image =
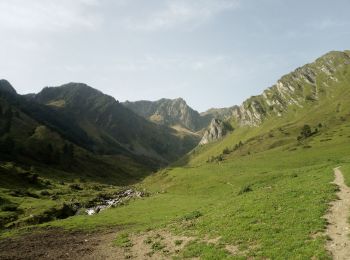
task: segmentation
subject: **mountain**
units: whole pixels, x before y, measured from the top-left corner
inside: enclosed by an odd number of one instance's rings
[[[277,117],[282,117],[287,112],[291,110],[297,111],[305,107],[314,106],[318,104],[320,100],[330,98],[334,90],[331,86],[339,84],[347,74],[346,68],[350,63],[350,51],[341,52],[333,51],[319,58],[313,63],[307,64],[284,76],[278,80],[276,84],[266,89],[261,95],[253,96],[244,101],[240,106],[234,106],[227,108],[212,108],[200,115],[204,116],[230,121],[234,127],[253,126],[260,126],[266,119]],[[214,138],[206,138],[202,139],[201,144],[209,143],[223,137],[225,135],[212,135]],[[213,127],[209,127],[207,131],[214,133]]]
[[[342,52],[332,51],[321,57],[314,62],[303,66],[297,69],[291,73],[284,76],[274,85],[266,90],[260,95],[251,97],[245,101],[239,106],[233,107],[230,112],[232,115],[231,117],[237,125],[244,126],[256,126],[262,123],[265,119],[276,116],[279,117],[283,116],[284,112],[288,110],[302,108],[309,104],[317,104],[318,101],[324,98],[329,98],[333,90],[332,86],[340,83],[346,76],[347,72],[347,68],[350,63],[350,51],[346,51]]]
[[[200,113],[201,116],[206,117],[204,116],[209,117],[216,118],[218,119],[225,120],[229,119],[232,115],[232,111],[238,106],[232,106],[234,107],[222,108],[211,108],[204,112]]]
[[[209,116],[201,116],[198,112],[194,110],[181,98],[175,99],[161,99],[157,101],[141,101],[131,102],[127,101],[122,104],[139,115],[151,121],[159,124],[168,126],[172,127],[177,125],[190,130],[193,132],[196,132],[208,126],[212,118]]]
[[[105,174],[109,174],[113,181],[121,182],[138,176],[147,174],[160,166],[176,160],[189,151],[198,144],[199,136],[181,135],[174,129],[153,123],[137,115],[123,106],[113,98],[84,84],[76,83],[67,84],[60,87],[46,87],[39,94],[19,95],[7,80],[0,80],[0,160],[12,160],[26,164],[48,164],[54,167],[69,171],[79,171],[83,168],[89,168],[85,173],[98,180],[100,176],[94,171],[103,164],[105,169]],[[74,157],[75,164],[70,163]]]
[[[12,86],[7,80],[1,79],[0,82],[0,88],[1,92],[6,93],[8,94],[6,95],[16,95],[17,93],[16,91]]]
[[[233,130],[231,125],[219,119],[215,118],[213,118],[209,126],[205,131],[203,136],[199,144],[200,145],[204,145],[213,142],[222,138],[231,131]]]
[[[76,83],[70,83],[59,87],[46,87],[39,93],[30,97],[31,100],[59,112],[72,119],[86,134],[91,141],[90,148],[94,151],[99,153],[110,154],[122,152],[145,156],[166,162],[175,160],[195,146],[196,142],[188,138],[181,138],[177,136],[175,131],[170,128],[152,123],[137,115],[122,105],[112,97],[107,95],[84,84]]]
[[[207,116],[224,120],[232,119],[237,125],[244,126],[256,126],[262,123],[264,119],[276,116],[281,117],[285,111],[291,108],[301,108],[307,104],[314,103],[321,99],[327,95],[328,90],[333,90],[329,87],[337,82],[345,76],[339,75],[339,71],[344,69],[344,67],[350,63],[350,51],[338,52],[340,51],[332,51],[319,58],[313,63],[307,64],[284,76],[278,80],[276,84],[265,90],[261,95],[253,96],[244,101],[240,106],[234,106],[226,108],[212,108],[200,114],[203,116]]]
[[[240,259],[332,259],[327,247],[335,242],[326,231],[349,218],[346,214],[335,221],[328,221],[339,189],[345,191],[346,186],[342,183],[337,187],[334,181],[333,168],[337,173],[336,181],[343,180],[338,173],[342,172],[346,184],[350,186],[350,51],[331,52],[283,77],[260,95],[249,98],[240,106],[209,111],[210,116],[225,117],[227,121],[213,119],[204,135],[208,141],[216,140],[208,145],[200,145],[171,165],[145,177],[142,173],[149,168],[150,157],[141,158],[109,130],[111,122],[98,117],[100,113],[113,120],[124,113],[152,126],[169,129],[163,125],[152,123],[125,108],[121,109],[101,93],[83,86],[68,88],[48,88],[43,95],[19,96],[7,86],[0,93],[1,158],[0,165],[0,226],[3,230],[0,243],[0,255],[7,259],[30,253],[30,258],[37,259],[48,252],[59,253],[58,258],[65,257],[67,241],[75,242],[69,251],[71,258],[83,258],[89,254],[98,258],[115,257],[161,258]],[[83,215],[85,210],[113,198],[120,200],[120,194],[133,194],[132,189],[140,189],[143,196],[122,202],[122,206],[113,207],[93,216]],[[127,192],[119,193],[121,187],[114,186],[116,178],[131,174],[138,185],[127,188]],[[106,132],[116,141],[111,144],[105,143],[100,137]],[[147,148],[149,144],[136,138],[137,142]],[[21,237],[7,238],[14,234],[23,235],[22,231],[28,233]],[[87,122],[95,127],[93,132],[86,126]],[[33,155],[41,158],[39,164],[34,160]],[[24,228],[10,229],[29,225],[30,229]],[[60,234],[60,228],[70,231]],[[37,229],[44,232],[28,232]],[[112,234],[106,236],[105,229]],[[34,225],[50,221],[44,225]],[[177,131],[175,137],[181,137]]]

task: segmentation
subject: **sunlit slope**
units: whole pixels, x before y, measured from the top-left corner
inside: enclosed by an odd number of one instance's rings
[[[285,259],[296,258],[326,257],[324,246],[326,239],[322,234],[326,224],[322,217],[326,211],[330,200],[335,198],[335,187],[330,183],[333,179],[332,168],[340,164],[345,165],[350,161],[350,123],[344,122],[335,128],[323,133],[330,140],[324,141],[323,135],[309,137],[307,146],[300,147],[296,150],[286,150],[283,146],[249,155],[232,154],[220,162],[204,163],[200,165],[169,168],[147,178],[140,186],[151,192],[151,197],[133,202],[123,207],[112,209],[92,217],[80,216],[52,223],[49,225],[83,229],[104,227],[121,226],[127,229],[144,229],[161,227],[201,238],[206,236],[221,237],[222,245],[214,248],[225,253],[224,244],[237,245],[240,249],[240,255],[245,257],[254,256]],[[198,219],[183,222],[183,217],[197,210],[202,214]],[[212,248],[200,249],[198,254],[204,258]],[[227,254],[228,259],[237,257]]]
[[[185,247],[184,251],[178,254],[185,256],[200,257],[207,259],[216,254],[221,254],[221,258],[236,259],[251,257],[279,259],[296,259],[325,258],[329,257],[324,246],[327,238],[323,234],[326,223],[323,217],[327,210],[329,201],[335,198],[336,188],[330,183],[333,179],[333,168],[339,165],[349,166],[350,158],[350,93],[349,88],[350,76],[348,72],[349,66],[342,61],[344,65],[333,74],[337,79],[328,81],[327,90],[314,99],[304,98],[303,104],[286,106],[282,114],[268,114],[258,126],[243,126],[234,121],[235,130],[221,141],[197,148],[186,158],[166,169],[146,178],[140,186],[151,192],[151,197],[135,201],[124,207],[112,209],[92,217],[81,216],[51,223],[51,225],[75,228],[92,228],[118,226],[123,226],[127,229],[144,229],[162,227],[199,238],[210,237],[220,237],[220,243],[215,246],[199,243]],[[234,256],[224,249],[226,245],[237,245],[239,250]],[[200,212],[197,218],[186,220],[193,212]],[[321,83],[324,76],[321,72],[316,81]]]
[[[327,131],[340,125],[350,119],[350,58],[342,52],[332,52],[319,59],[314,63],[306,65],[303,67],[305,71],[313,67],[313,75],[315,83],[311,85],[299,80],[293,79],[294,72],[285,76],[281,79],[285,84],[296,85],[300,87],[303,93],[311,92],[314,95],[312,99],[309,94],[302,94],[298,97],[293,97],[298,100],[298,105],[294,104],[290,104],[284,107],[279,114],[267,114],[262,122],[257,126],[243,126],[237,125],[237,121],[233,117],[233,123],[236,127],[235,131],[224,139],[215,143],[202,147],[196,148],[186,160],[192,165],[205,162],[213,156],[217,156],[223,153],[224,149],[235,150],[228,155],[224,155],[226,158],[235,154],[241,155],[269,150],[283,145],[285,150],[292,149],[298,149],[308,144],[309,139],[297,141],[299,135],[302,128],[305,124],[309,125],[316,136],[324,136]],[[332,70],[332,74],[328,74],[322,70],[324,64],[329,62],[331,60],[338,65]],[[242,141],[243,146],[236,150],[233,148]],[[264,95],[251,98],[253,99],[262,99]],[[274,87],[268,90],[273,91]]]

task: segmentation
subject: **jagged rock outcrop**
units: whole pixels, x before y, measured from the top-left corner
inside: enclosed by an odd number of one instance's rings
[[[202,117],[215,118],[222,120],[227,120],[231,118],[233,114],[233,112],[239,107],[237,106],[231,106],[233,107],[221,108],[211,108],[204,112],[203,112],[200,114]]]
[[[303,107],[307,102],[315,102],[319,99],[320,95],[327,95],[330,86],[338,81],[340,77],[344,77],[337,72],[345,66],[350,66],[350,51],[338,52],[334,51],[328,53],[315,61],[297,69],[293,72],[284,76],[274,85],[266,90],[260,95],[251,97],[245,101],[238,107],[233,107],[229,110],[232,114],[231,118],[235,121],[238,126],[256,126],[262,123],[264,119],[274,116],[282,116],[284,112],[288,110],[288,108],[293,106],[297,108]]]
[[[253,96],[244,101],[240,106],[233,106],[228,108],[214,109],[210,109],[200,115],[205,116],[209,116],[232,121],[235,126],[258,126],[266,119],[272,117],[280,117],[291,108],[294,109],[303,108],[306,104],[317,102],[320,98],[329,96],[334,90],[333,85],[339,84],[340,81],[346,81],[346,66],[350,67],[350,51],[338,52],[340,51],[332,51],[319,58],[313,63],[307,64],[284,76],[278,80],[276,84],[265,90],[261,95]],[[214,124],[209,127],[205,133],[200,144],[205,144],[217,139],[221,136]]]
[[[127,101],[122,104],[139,115],[153,122],[163,125],[170,126],[179,125],[192,131],[195,132],[207,127],[212,117],[208,116],[201,116],[198,112],[194,110],[181,98],[175,99],[161,99],[157,101],[141,101],[131,102]]]
[[[199,144],[200,145],[204,145],[222,138],[223,137],[230,131],[232,130],[231,126],[223,121],[219,119],[217,119],[213,118],[209,126],[205,132]]]

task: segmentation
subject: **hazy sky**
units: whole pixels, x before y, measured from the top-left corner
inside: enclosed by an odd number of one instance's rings
[[[239,104],[249,96],[258,94],[264,89],[275,83],[281,76],[331,50],[339,50],[350,49],[350,0],[127,0],[0,0],[0,78],[8,79],[19,93],[39,92],[44,86],[54,86],[70,82],[84,82],[122,101],[143,99],[154,100],[164,97],[171,98],[182,97],[194,108],[200,111],[213,107],[221,107]]]

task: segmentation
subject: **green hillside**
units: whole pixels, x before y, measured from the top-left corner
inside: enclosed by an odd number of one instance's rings
[[[92,216],[83,215],[66,218],[60,218],[31,227],[41,231],[51,228],[100,232],[117,228],[116,235],[105,244],[114,244],[127,259],[141,245],[149,245],[150,256],[160,255],[169,259],[328,259],[332,258],[324,247],[328,239],[324,232],[327,224],[323,217],[327,211],[329,202],[336,199],[337,187],[331,183],[334,178],[332,169],[340,165],[349,185],[350,179],[350,51],[329,53],[312,63],[308,64],[285,76],[260,96],[251,97],[240,106],[234,107],[230,122],[235,130],[223,139],[194,149],[184,157],[134,185],[135,189],[148,191],[149,196],[133,200],[122,206],[109,209]],[[24,218],[26,214],[43,215],[37,212],[29,213],[34,204],[39,205],[52,203],[40,193],[38,198],[22,201],[10,192],[14,184],[2,182],[2,200],[10,206],[2,209],[2,219],[11,218],[12,211]],[[84,188],[78,191],[70,188],[47,173],[28,186],[28,191],[35,193],[47,188],[46,177],[51,183],[50,191],[63,190],[58,201],[63,202],[73,194],[78,202],[96,192],[89,192],[91,182],[79,183]],[[160,233],[168,232],[172,237],[181,236],[191,241],[171,253],[166,240],[153,237],[151,232]],[[12,183],[18,183],[18,177],[23,170],[5,163],[0,170],[12,176]],[[29,230],[25,228],[4,230],[1,236],[6,237]],[[63,105],[58,99],[54,105]],[[108,193],[110,187],[102,187]],[[145,236],[145,240],[136,240]]]
[[[61,212],[65,218],[75,213],[74,208],[83,207],[102,196],[111,197],[124,186],[135,184],[157,169],[180,157],[195,146],[198,142],[186,136],[181,136],[175,131],[169,128],[151,123],[125,108],[112,98],[83,84],[69,84],[59,88],[48,88],[36,95],[19,96],[9,82],[1,79],[0,84],[0,198],[1,204],[0,227],[7,228],[42,223],[59,217]]]

